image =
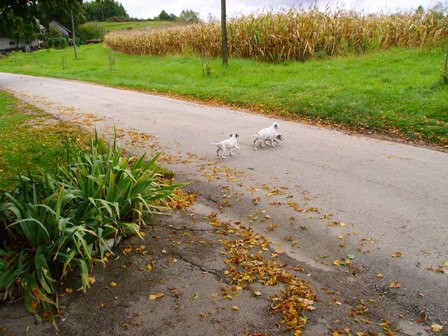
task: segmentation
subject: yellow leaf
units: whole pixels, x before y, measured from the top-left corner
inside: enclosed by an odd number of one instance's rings
[[[176,289],[174,288],[170,290],[171,294],[176,298],[180,298],[181,297],[181,293]]]
[[[398,251],[394,253],[393,252],[392,257],[396,258],[401,257],[402,257],[402,253],[399,251]]]
[[[443,267],[448,267],[448,261],[447,261],[443,264],[445,266]]]
[[[239,311],[239,307],[237,306],[232,306],[232,310],[237,311]]]
[[[340,260],[334,260],[333,263],[334,265],[339,266],[340,266]]]
[[[431,325],[431,327],[432,331],[436,332],[440,332],[444,327],[444,326],[438,324],[435,324]]]
[[[390,284],[390,288],[401,288],[401,284],[398,282],[393,282]]]
[[[346,223],[342,222],[341,222],[338,224],[342,227],[345,227],[346,225]]]
[[[117,283],[113,282],[111,282],[110,285],[112,287],[116,287],[117,285]]]
[[[381,273],[379,273],[375,276],[378,278],[383,278],[383,274]]]
[[[72,288],[65,288],[65,293],[70,294],[74,291],[73,290]]]
[[[149,299],[152,300],[156,300],[161,298],[165,296],[166,295],[162,292],[160,292],[158,293],[149,295]]]

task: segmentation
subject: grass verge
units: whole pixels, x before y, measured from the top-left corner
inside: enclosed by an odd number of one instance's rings
[[[143,29],[145,30],[157,28],[173,26],[176,23],[169,21],[151,21],[147,20],[145,21],[133,21],[121,22],[95,21],[91,21],[83,24],[80,26],[96,26],[104,29],[107,33],[120,30],[139,30]]]
[[[203,101],[224,103],[297,120],[309,120],[315,123],[329,124],[362,132],[378,133],[413,141],[420,141],[448,147],[448,85],[444,84],[441,76],[445,57],[444,49],[414,49],[410,50],[398,49],[335,59],[325,59],[306,62],[287,62],[279,64],[267,64],[249,60],[231,59],[228,67],[223,67],[219,59],[208,61],[205,73],[203,60],[196,56],[173,56],[159,57],[126,55],[112,52],[102,45],[80,47],[78,60],[74,60],[72,50],[45,50],[30,54],[14,54],[0,60],[0,71],[82,80],[115,86],[181,96]]]
[[[11,95],[5,92],[0,91],[0,144],[0,192],[11,190],[15,188],[17,184],[17,176],[20,174],[25,175],[29,172],[34,173],[41,169],[51,173],[55,171],[55,168],[61,157],[64,157],[66,152],[65,141],[68,138],[74,138],[80,141],[88,136],[79,129],[66,123],[53,120],[45,113],[16,99]]]

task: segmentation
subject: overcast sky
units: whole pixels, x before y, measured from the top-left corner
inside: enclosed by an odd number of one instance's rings
[[[152,18],[158,15],[163,9],[169,14],[174,14],[178,16],[182,10],[190,9],[200,14],[201,19],[206,20],[211,15],[216,18],[220,18],[220,0],[191,0],[187,1],[175,0],[116,0],[122,4],[130,16],[136,18]],[[447,3],[448,0],[346,0],[342,1],[328,0],[318,0],[318,5],[324,6],[329,2],[334,8],[337,6],[355,10],[359,12],[370,13],[376,13],[381,12],[386,13],[390,12],[415,10],[420,4],[425,8],[431,8],[438,2]],[[274,9],[293,6],[307,8],[316,1],[305,0],[301,1],[297,0],[227,0],[227,16],[232,17],[253,12],[258,12],[264,9]],[[344,3],[344,5],[339,4]]]

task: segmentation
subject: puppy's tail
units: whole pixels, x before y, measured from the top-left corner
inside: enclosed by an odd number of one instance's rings
[[[216,143],[211,140],[211,142],[210,140],[211,145],[217,145],[220,143]]]

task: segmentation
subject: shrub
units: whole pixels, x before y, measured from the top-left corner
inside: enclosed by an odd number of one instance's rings
[[[48,48],[62,49],[68,46],[68,41],[66,38],[62,37],[58,37],[54,38],[48,38],[44,43],[45,47]]]
[[[78,27],[76,32],[77,36],[81,42],[82,43],[84,43],[89,40],[96,39],[103,40],[106,33],[106,29],[102,26],[100,25],[96,22],[89,22],[91,23],[86,23],[81,25]]]
[[[44,316],[53,319],[54,308],[58,308],[57,280],[65,277],[70,270],[77,268],[81,275],[82,288],[85,292],[89,286],[88,276],[90,267],[95,263],[104,261],[104,255],[119,238],[129,235],[139,235],[139,229],[146,215],[158,213],[164,208],[164,204],[176,197],[175,192],[179,185],[163,184],[156,172],[158,155],[147,163],[144,155],[138,158],[122,157],[122,151],[116,144],[109,146],[95,136],[86,150],[77,142],[72,143],[67,148],[67,163],[59,166],[58,171],[54,176],[43,172],[26,176],[19,176],[19,187],[13,192],[5,193],[0,200],[0,274],[0,294],[3,300],[11,300],[22,296],[29,311],[34,312],[39,308],[43,308]]]

